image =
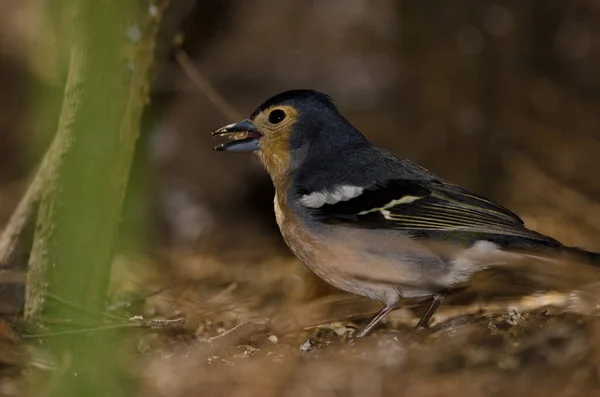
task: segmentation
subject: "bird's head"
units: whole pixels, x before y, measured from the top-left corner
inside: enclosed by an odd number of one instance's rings
[[[327,95],[311,90],[294,90],[281,93],[269,99],[259,106],[248,119],[222,127],[213,132],[213,136],[226,136],[232,140],[214,148],[219,151],[250,152],[257,151],[261,160],[274,179],[284,175],[299,167],[311,156],[317,156],[327,162],[327,156],[336,156],[340,154],[340,150],[354,145],[363,145],[367,142],[363,135],[350,124],[340,113]]]

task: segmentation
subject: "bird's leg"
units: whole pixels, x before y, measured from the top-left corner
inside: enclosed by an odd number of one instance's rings
[[[363,337],[371,331],[373,327],[377,325],[381,319],[387,315],[391,311],[395,308],[395,303],[393,304],[389,304],[383,307],[376,315],[367,325],[360,329],[356,336],[359,338]]]
[[[445,297],[445,295],[441,293],[434,295],[430,304],[425,312],[420,319],[416,327],[418,329],[422,329],[427,328],[429,322],[432,316],[438,308],[443,301]]]

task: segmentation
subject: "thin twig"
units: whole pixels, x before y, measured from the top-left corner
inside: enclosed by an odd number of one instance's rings
[[[133,323],[125,323],[121,324],[114,324],[102,326],[72,330],[65,331],[44,333],[40,334],[22,335],[23,338],[43,338],[60,336],[85,333],[91,332],[124,328],[128,328],[141,327],[141,324]]]
[[[45,154],[25,193],[0,236],[0,268],[7,268],[12,267],[12,262],[23,233],[30,221],[32,221],[43,192],[47,182],[51,177],[55,169],[54,153],[58,144],[58,138],[55,137]]]
[[[135,322],[139,323],[139,327],[157,328],[170,328],[185,325],[185,319],[183,318],[170,319],[170,320],[153,319],[147,320],[142,317],[144,316],[135,316],[129,319],[129,321]]]
[[[56,332],[42,333],[40,334],[22,335],[23,338],[43,338],[60,336],[78,334],[99,331],[119,329],[130,328],[169,328],[181,326],[185,324],[185,320],[183,318],[179,318],[171,320],[146,320],[139,316],[133,317],[127,322],[116,324],[112,324],[94,327]]]
[[[244,118],[242,114],[238,111],[221,95],[216,91],[186,53],[181,49],[176,49],[174,53],[177,61],[187,76],[195,85],[220,112],[222,112],[225,117],[232,120],[240,120]]]
[[[95,312],[88,310],[81,306],[60,297],[51,293],[47,293],[47,298],[51,299],[57,302],[94,317],[101,317],[103,316],[111,319],[116,320],[122,321],[124,319],[106,312],[100,313]]]
[[[223,346],[236,346],[251,336],[259,332],[263,332],[267,330],[267,325],[269,322],[269,318],[258,318],[245,321],[219,335],[213,337],[203,341],[202,342],[214,345]]]

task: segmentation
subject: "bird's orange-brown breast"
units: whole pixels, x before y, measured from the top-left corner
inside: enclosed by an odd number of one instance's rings
[[[276,192],[274,206],[277,222],[284,240],[290,249],[299,260],[325,281],[334,286],[343,290],[352,290],[345,285],[344,271],[338,266],[342,262],[332,257],[332,253],[337,251],[334,246],[329,246],[325,241],[309,231],[307,227],[290,208],[287,204],[287,198],[285,194],[277,194],[286,190]]]

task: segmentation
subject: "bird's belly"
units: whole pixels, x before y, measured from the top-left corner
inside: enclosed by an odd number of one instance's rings
[[[288,210],[283,211],[276,198],[275,203],[275,210],[277,222],[284,240],[290,249],[303,264],[325,281],[338,289],[387,303],[397,301],[398,297],[424,297],[435,293],[427,279],[431,274],[418,263],[383,255],[375,251],[370,251],[364,247],[358,247],[354,242],[361,240],[359,236],[348,236],[329,233],[323,230],[318,233],[313,232],[302,222],[291,218],[297,216]],[[347,229],[343,231],[353,234],[357,231]]]

